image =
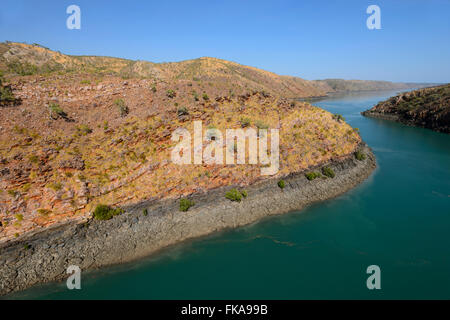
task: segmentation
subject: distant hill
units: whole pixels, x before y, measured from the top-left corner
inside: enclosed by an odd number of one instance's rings
[[[423,127],[442,132],[450,133],[450,84],[417,90],[400,94],[385,101],[379,103],[371,109],[362,113],[363,115],[397,121],[410,125]]]
[[[199,81],[210,87],[213,83],[215,88],[223,94],[234,92],[239,93],[252,90],[263,91],[289,98],[297,98],[323,96],[331,92],[397,89],[403,89],[420,86],[418,84],[396,83],[380,81],[330,79],[313,81],[306,80],[298,77],[277,75],[271,72],[221,59],[206,57],[178,62],[164,63],[155,63],[144,61],[136,61],[112,57],[92,56],[73,56],[54,51],[37,44],[30,45],[22,43],[7,42],[0,44],[0,71],[6,74],[25,76],[39,74],[77,74],[86,73],[100,75],[118,76],[124,78],[142,78],[173,83],[179,81]]]
[[[324,86],[324,88],[329,87],[330,92],[342,92],[365,91],[389,90],[415,88],[428,86],[431,84],[417,83],[403,83],[384,81],[362,80],[354,80],[332,79],[326,79],[322,80],[316,80],[315,82]]]

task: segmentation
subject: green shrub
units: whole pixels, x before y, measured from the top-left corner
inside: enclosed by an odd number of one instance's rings
[[[176,97],[176,92],[174,90],[170,89],[166,92],[167,97],[172,98]]]
[[[151,89],[153,93],[156,93],[157,91],[156,86],[153,86]]]
[[[48,216],[51,212],[50,210],[42,208],[41,208],[37,210],[37,214],[38,213],[43,216]]]
[[[129,108],[128,107],[125,103],[123,99],[116,99],[114,102],[114,103],[118,109],[121,117],[125,117],[127,116],[129,112]]]
[[[284,180],[280,180],[279,182],[278,180],[278,187],[282,189],[286,188],[285,187],[285,181]]]
[[[230,200],[233,201],[239,202],[243,199],[241,198],[246,198],[248,195],[247,191],[245,190],[240,191],[234,188],[233,188],[226,193],[225,197]]]
[[[144,208],[143,211],[143,215],[146,216],[148,215],[148,211],[147,208]]]
[[[56,103],[50,103],[50,105],[48,106],[50,113],[51,118],[56,120],[57,119],[60,117],[65,118],[67,117],[67,115],[65,111]]]
[[[327,167],[323,167],[322,169],[322,173],[326,176],[330,178],[334,178],[335,177],[335,173],[334,172],[331,168]]]
[[[189,115],[189,112],[187,108],[186,107],[182,107],[177,110],[177,115],[180,116]]]
[[[38,73],[38,69],[36,65],[33,65],[29,63],[21,63],[17,61],[10,63],[8,65],[9,70],[19,75],[23,76],[32,75]]]
[[[315,179],[319,177],[320,177],[320,173],[314,172],[310,172],[305,174],[306,178],[310,181]]]
[[[251,122],[252,121],[248,118],[241,118],[240,123],[241,123],[241,127],[244,128],[245,128],[249,126],[250,126]]]
[[[15,216],[17,220],[18,222],[19,220],[19,222],[23,220],[23,215],[21,214],[16,214]]]
[[[186,212],[190,209],[189,208],[195,205],[195,203],[191,200],[185,198],[181,198],[183,199],[180,199],[179,208],[180,206],[180,211],[185,212]]]
[[[2,82],[2,78],[0,76],[0,105],[5,104],[7,104],[15,102],[16,100],[10,86],[3,86]]]
[[[28,158],[31,163],[38,163],[39,161],[39,157],[35,155],[29,155]]]
[[[354,153],[356,159],[360,161],[361,161],[365,160],[366,156],[364,153],[359,150]]]
[[[256,127],[259,129],[268,129],[269,127],[268,125],[263,122],[259,120],[255,122]]]
[[[16,197],[18,194],[18,192],[16,191],[17,190],[11,189],[6,192],[12,197]]]
[[[95,209],[93,215],[95,219],[100,220],[109,220],[113,218],[114,216],[122,214],[124,212],[123,209],[119,208],[112,208],[106,205],[100,204]]]
[[[192,92],[195,101],[199,101],[199,97],[197,93],[198,92],[193,91],[193,94]]]
[[[83,124],[80,125],[76,127],[77,133],[78,134],[81,136],[82,134],[82,136],[86,136],[88,134],[92,133],[92,129],[90,129],[87,125]]]
[[[338,114],[335,114],[331,117],[338,122],[345,121],[345,119],[342,115]]]
[[[209,99],[209,97],[205,92],[202,96],[203,100],[208,101]]]
[[[62,184],[59,182],[53,182],[55,183],[50,183],[46,185],[46,187],[54,190],[54,191],[58,191],[62,189]]]

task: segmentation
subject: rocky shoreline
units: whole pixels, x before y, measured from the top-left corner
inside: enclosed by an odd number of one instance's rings
[[[36,284],[67,279],[66,269],[70,265],[77,265],[84,271],[114,264],[124,263],[150,255],[168,246],[190,239],[210,234],[217,231],[241,226],[253,223],[264,217],[301,209],[310,204],[332,198],[346,192],[365,180],[376,167],[376,160],[370,148],[362,142],[358,148],[367,156],[361,162],[352,154],[343,159],[323,164],[333,169],[336,175],[334,178],[307,180],[303,172],[290,175],[283,178],[287,185],[281,190],[277,185],[278,179],[265,180],[246,187],[249,196],[241,202],[231,202],[223,196],[232,186],[222,187],[203,194],[196,194],[191,197],[196,203],[188,212],[179,212],[179,201],[175,199],[152,202],[144,202],[123,208],[125,213],[107,221],[90,220],[86,222],[75,222],[50,228],[0,245],[0,296],[28,288]],[[308,170],[321,169],[319,167]]]
[[[410,126],[420,127],[430,129],[437,132],[450,133],[450,84],[405,92],[381,102],[369,110],[361,112],[363,116],[398,122]]]

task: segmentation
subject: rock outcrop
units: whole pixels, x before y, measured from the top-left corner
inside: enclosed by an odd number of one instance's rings
[[[371,109],[361,113],[365,116],[372,117],[396,121],[409,125],[427,128],[439,132],[450,133],[450,84],[417,90],[400,94],[385,101],[379,103]]]

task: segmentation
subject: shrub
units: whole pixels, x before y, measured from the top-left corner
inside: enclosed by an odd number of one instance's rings
[[[330,178],[334,178],[335,177],[335,173],[334,172],[331,168],[327,167],[323,167],[322,169],[322,173],[326,176]]]
[[[268,125],[263,122],[259,120],[255,122],[256,127],[259,129],[268,129],[269,127]]]
[[[364,153],[359,150],[354,153],[356,159],[360,161],[365,160],[366,156]]]
[[[37,214],[38,213],[43,216],[48,216],[51,212],[50,210],[41,208],[37,210]]]
[[[85,135],[92,133],[92,129],[90,129],[87,125],[83,124],[80,125],[76,127],[77,133],[78,134],[83,136],[87,136]]]
[[[23,215],[21,214],[16,214],[15,216],[17,220],[18,222],[19,220],[19,222],[23,220]]]
[[[22,186],[22,191],[26,193],[27,192],[30,190],[31,186],[31,184],[29,183],[27,183]]]
[[[54,190],[54,191],[58,191],[62,189],[62,184],[60,182],[56,182],[54,183],[50,183],[46,185],[46,187]]]
[[[127,116],[129,112],[129,108],[128,107],[125,103],[123,99],[116,99],[114,102],[114,103],[117,107],[119,111],[121,117],[125,117]]]
[[[39,157],[35,155],[29,155],[28,158],[31,163],[38,163],[39,161]]]
[[[331,117],[338,122],[345,121],[345,119],[342,115],[338,114],[335,114]]]
[[[193,91],[193,94],[192,92],[195,101],[199,101],[199,97],[197,93],[198,92]]]
[[[189,208],[195,205],[195,203],[191,200],[184,198],[183,197],[180,201],[179,205],[180,211],[185,212],[186,212],[190,209]]]
[[[153,93],[156,93],[157,91],[156,86],[153,86],[151,89]]]
[[[285,181],[284,180],[280,180],[279,182],[278,180],[278,187],[282,189],[286,188],[285,187]]]
[[[189,115],[189,112],[187,108],[186,107],[182,107],[177,110],[177,115],[180,116]]]
[[[239,202],[243,199],[241,198],[246,198],[248,195],[247,191],[245,190],[240,191],[234,188],[233,188],[226,193],[225,197],[230,200]]]
[[[14,95],[10,86],[3,86],[2,82],[2,78],[0,76],[0,105],[12,103],[16,101]]]
[[[66,112],[56,103],[50,103],[50,105],[48,106],[50,113],[50,117],[55,120],[59,118],[59,117],[66,118],[67,116]]]
[[[209,99],[209,97],[205,92],[202,96],[203,100],[208,101]]]
[[[143,211],[143,215],[146,216],[148,215],[148,211],[147,208],[144,208]]]
[[[119,208],[110,208],[112,207],[106,205],[100,204],[95,209],[93,215],[95,219],[100,220],[109,220],[113,218],[114,216],[122,214],[124,212],[123,209]]]
[[[172,98],[176,97],[176,92],[174,90],[170,89],[166,92],[167,97]]]
[[[241,123],[241,127],[244,128],[245,128],[249,126],[250,126],[251,122],[252,121],[248,118],[241,118],[240,123]]]
[[[314,172],[310,172],[305,174],[306,178],[310,181],[315,179],[319,177],[320,177],[320,173]]]
[[[10,63],[8,65],[9,70],[19,75],[23,76],[32,75],[38,73],[38,69],[36,65],[33,65],[29,63],[21,63],[17,61]]]

